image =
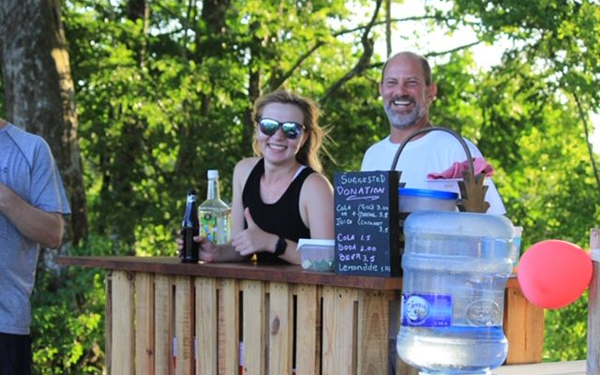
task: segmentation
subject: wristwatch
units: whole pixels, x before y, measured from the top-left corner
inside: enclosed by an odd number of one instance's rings
[[[284,237],[281,236],[280,235],[276,244],[275,251],[273,254],[276,256],[279,256],[285,253],[287,247],[287,243]]]

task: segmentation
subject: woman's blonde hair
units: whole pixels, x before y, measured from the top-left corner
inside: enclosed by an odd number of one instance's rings
[[[303,131],[306,135],[306,140],[296,155],[296,160],[300,163],[308,166],[318,172],[322,172],[322,164],[320,160],[319,154],[323,144],[323,140],[326,135],[325,131],[318,125],[318,119],[320,115],[320,111],[313,101],[309,99],[286,90],[278,90],[263,96],[257,99],[254,106],[253,117],[256,127],[262,115],[263,110],[269,104],[276,103],[296,105],[302,111],[303,115],[303,123],[304,127]],[[255,136],[253,144],[253,148],[256,154],[260,155],[257,141]]]

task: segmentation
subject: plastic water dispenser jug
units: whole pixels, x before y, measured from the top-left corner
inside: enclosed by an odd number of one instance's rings
[[[507,354],[507,340],[502,329],[505,287],[512,270],[514,254],[512,242],[515,233],[511,223],[506,217],[475,213],[441,212],[415,212],[408,217],[404,226],[406,242],[402,259],[403,277],[401,327],[397,337],[397,352],[404,362],[420,369],[420,374],[490,374],[490,370],[499,366],[504,362]]]

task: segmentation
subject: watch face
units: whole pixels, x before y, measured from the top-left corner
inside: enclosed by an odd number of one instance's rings
[[[278,256],[283,254],[285,252],[287,245],[287,243],[284,237],[279,237],[278,242],[277,240],[276,248],[274,254]]]

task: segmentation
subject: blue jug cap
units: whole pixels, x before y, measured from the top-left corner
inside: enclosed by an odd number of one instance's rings
[[[435,190],[423,189],[403,188],[399,188],[398,191],[400,196],[408,196],[428,198],[454,200],[458,199],[458,193],[452,192]]]

